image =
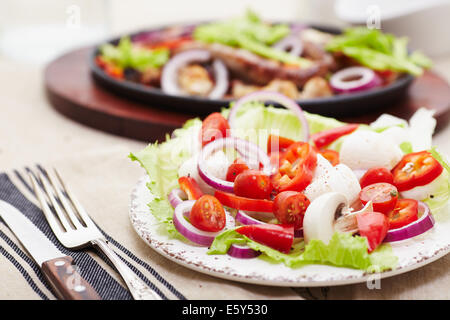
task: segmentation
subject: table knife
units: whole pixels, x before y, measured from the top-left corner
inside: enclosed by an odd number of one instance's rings
[[[72,257],[64,254],[27,218],[16,208],[7,202],[0,200],[0,216],[9,228],[15,235],[41,269],[58,298],[66,300],[100,300],[101,298],[92,286],[77,272],[77,268]]]

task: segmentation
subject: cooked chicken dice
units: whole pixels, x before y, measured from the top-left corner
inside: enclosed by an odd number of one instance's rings
[[[320,97],[326,97],[334,95],[328,83],[324,78],[320,77],[314,77],[306,82],[302,92],[300,94],[300,98],[304,99],[308,99]]]
[[[292,81],[276,79],[270,82],[267,86],[258,86],[246,84],[242,81],[238,80],[233,81],[231,94],[235,98],[239,98],[253,92],[261,90],[266,90],[281,93],[293,99],[297,99],[299,96],[299,91],[296,85]]]
[[[232,82],[231,94],[233,98],[240,98],[246,95],[259,90],[261,89],[261,87],[253,85],[246,84],[240,80],[236,80]]]
[[[179,73],[178,82],[181,89],[190,95],[207,96],[214,86],[214,84],[207,70],[203,66],[196,64],[192,64],[179,69]]]
[[[268,85],[263,88],[263,90],[274,91],[282,94],[292,99],[297,99],[299,96],[299,91],[296,85],[291,81],[285,80],[276,79],[271,81]]]

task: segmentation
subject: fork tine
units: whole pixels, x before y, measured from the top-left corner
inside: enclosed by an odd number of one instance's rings
[[[69,197],[67,197],[72,203],[76,210],[77,210],[80,217],[83,221],[86,226],[89,227],[93,227],[97,228],[97,227],[93,222],[81,204],[74,195],[69,188],[64,182],[59,172],[54,167],[53,171],[54,170],[56,176],[64,191],[67,195]]]
[[[83,226],[80,222],[78,218],[70,205],[66,199],[66,196],[62,193],[60,188],[54,177],[55,176],[46,170],[45,171],[50,182],[56,192],[58,197],[62,204],[68,216],[70,221],[75,227],[75,229],[83,228]]]
[[[38,172],[38,176],[41,181],[48,196],[58,217],[66,232],[71,230],[72,229],[73,229],[70,225],[65,215],[57,201],[51,186],[50,185],[46,177],[45,178],[42,172]]]
[[[56,235],[60,234],[56,231],[59,230],[63,231],[57,221],[53,213],[48,204],[44,194],[40,187],[37,179],[33,174],[31,171],[27,171],[28,176],[29,176],[36,195],[41,205],[41,207],[48,222],[51,228],[55,233]]]

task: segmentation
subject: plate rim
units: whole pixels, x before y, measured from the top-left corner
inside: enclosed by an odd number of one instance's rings
[[[170,255],[159,247],[152,244],[153,242],[144,235],[144,233],[135,222],[133,218],[137,216],[133,211],[133,202],[136,198],[137,189],[143,184],[145,187],[145,181],[149,179],[147,174],[139,179],[132,189],[129,207],[129,218],[134,230],[143,241],[153,250],[164,257],[174,262],[191,270],[222,279],[245,283],[268,286],[289,287],[312,287],[335,286],[349,285],[367,282],[374,277],[380,280],[409,272],[420,268],[442,258],[450,252],[450,242],[446,247],[442,248],[432,256],[415,263],[409,265],[405,267],[401,267],[388,271],[373,273],[368,273],[362,270],[358,270],[363,272],[361,277],[353,276],[349,278],[340,280],[333,280],[305,281],[301,280],[289,281],[265,280],[261,284],[261,279],[245,277],[241,275],[224,273],[214,270],[210,270],[187,262],[175,255]],[[343,267],[337,267],[331,266],[329,267],[340,269],[350,269]],[[312,264],[308,266],[322,266]],[[357,271],[357,269],[351,269]],[[150,211],[148,214],[151,215]]]

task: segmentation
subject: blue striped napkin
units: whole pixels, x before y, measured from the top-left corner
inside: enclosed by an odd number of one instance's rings
[[[12,173],[0,173],[0,199],[5,201],[16,207],[23,214],[54,243],[56,247],[64,253],[73,257],[79,269],[80,274],[95,288],[103,300],[132,300],[131,295],[121,282],[118,274],[112,274],[115,270],[106,257],[93,250],[83,250],[75,251],[69,250],[62,246],[54,235],[41,210],[37,201],[34,197],[34,192],[26,176],[15,169]],[[22,248],[18,241],[0,218],[0,254],[4,257],[3,261],[9,261],[9,266],[0,266],[2,268],[15,268],[23,277],[29,286],[23,290],[31,290],[40,298],[46,300],[56,299],[52,291],[39,267],[29,255]],[[165,300],[187,299],[180,292],[146,262],[140,259],[99,227],[99,229],[119,256],[144,282],[152,288]],[[101,259],[94,259],[93,255],[99,255]],[[108,264],[112,268],[105,268]]]

